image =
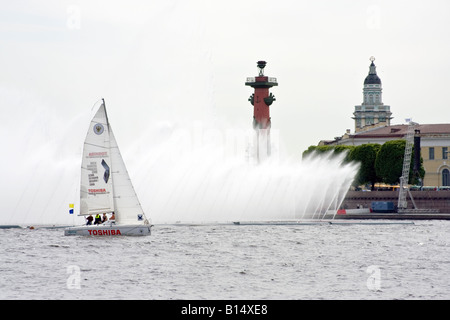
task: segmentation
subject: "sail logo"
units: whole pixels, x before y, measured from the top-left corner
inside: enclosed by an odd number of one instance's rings
[[[89,235],[121,235],[121,234],[120,230],[87,230],[89,231]]]
[[[101,193],[99,194],[106,193],[106,189],[102,188],[98,189],[88,189],[89,194],[96,194]]]
[[[105,170],[104,176],[103,178],[106,184],[107,183],[108,183],[109,178],[110,174],[110,168],[107,163],[106,163],[104,159],[103,158],[101,163]]]
[[[93,158],[104,157],[108,156],[107,152],[90,152],[88,155],[89,158]]]
[[[104,132],[104,128],[102,124],[98,123],[95,125],[94,125],[93,129],[95,134],[100,135]]]

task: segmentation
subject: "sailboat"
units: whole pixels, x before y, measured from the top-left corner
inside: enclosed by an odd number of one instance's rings
[[[145,215],[132,184],[110,125],[107,115],[104,98],[102,104],[91,121],[84,144],[81,168],[80,203],[80,216],[94,216],[106,214],[114,215],[114,219],[109,218],[106,222],[100,224],[77,226],[65,228],[65,235],[102,236],[122,236],[126,235],[137,236],[151,235],[151,225]]]

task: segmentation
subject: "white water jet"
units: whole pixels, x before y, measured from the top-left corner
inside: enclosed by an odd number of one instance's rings
[[[190,127],[178,127],[167,123],[154,131],[150,131],[137,142],[129,160],[134,169],[133,181],[147,215],[152,217],[153,222],[214,222],[321,219],[328,210],[338,210],[358,170],[357,164],[347,164],[343,162],[345,155],[313,155],[302,161],[289,159],[278,153],[270,159],[256,166],[246,155],[247,146],[254,131],[241,129],[221,130],[216,127],[205,127],[198,123]],[[145,144],[144,141],[158,141],[154,144]],[[277,150],[280,146],[274,145],[273,149]],[[230,130],[239,134],[230,134]],[[237,145],[241,148],[232,147]]]

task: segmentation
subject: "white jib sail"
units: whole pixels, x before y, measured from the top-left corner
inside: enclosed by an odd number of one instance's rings
[[[119,224],[137,224],[148,223],[145,216],[134,189],[116,141],[111,128],[110,129],[110,134],[111,156],[113,172],[113,180],[114,198],[116,222]]]
[[[115,139],[108,121],[105,106],[102,104],[90,124],[84,145],[81,173],[80,202],[80,215],[98,214],[115,212],[116,224],[137,224],[148,223],[142,209],[133,187]]]

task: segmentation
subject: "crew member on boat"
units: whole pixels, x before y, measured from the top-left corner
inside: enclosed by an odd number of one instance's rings
[[[86,219],[87,220],[86,225],[92,225],[92,221],[94,220],[92,216],[93,215],[89,215]]]
[[[101,224],[101,218],[100,214],[97,213],[95,217],[94,224],[94,225],[99,224]]]
[[[112,214],[110,218],[108,219],[111,220],[115,220],[115,214],[113,211]]]
[[[106,213],[103,213],[102,219],[102,223],[105,223],[108,219],[106,215]]]

